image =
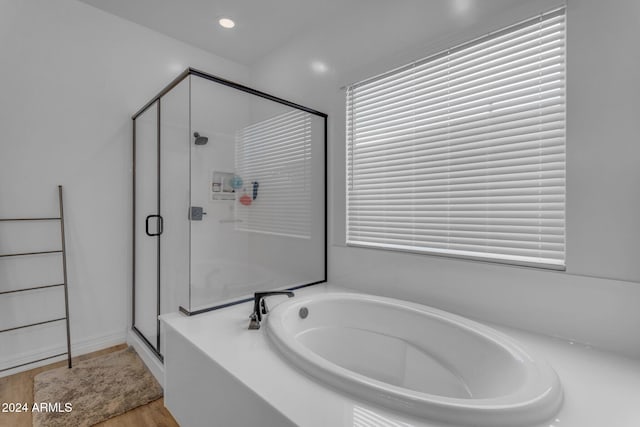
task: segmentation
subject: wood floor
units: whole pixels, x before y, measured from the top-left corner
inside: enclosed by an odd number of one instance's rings
[[[179,426],[165,407],[162,398],[113,418],[98,424],[99,427],[176,427]],[[30,406],[33,402],[33,380],[36,375],[44,371],[66,365],[66,360],[6,377],[0,379],[0,404],[7,402],[17,402],[26,403]],[[30,412],[22,413],[6,413],[0,412],[0,427],[32,427],[32,417]],[[126,344],[122,344],[82,356],[74,357],[73,361],[83,360],[126,348]]]

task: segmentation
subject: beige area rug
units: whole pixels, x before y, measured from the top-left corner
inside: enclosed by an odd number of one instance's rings
[[[58,368],[38,374],[34,379],[34,401],[36,405],[49,404],[43,412],[32,411],[34,427],[87,427],[113,417],[162,397],[163,392],[161,387],[131,347],[126,349],[75,363],[72,369]],[[69,407],[71,403],[71,411],[67,412]]]

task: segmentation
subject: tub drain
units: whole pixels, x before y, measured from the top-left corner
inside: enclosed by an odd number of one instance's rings
[[[309,312],[309,311],[306,307],[302,307],[299,311],[299,317],[303,319],[304,319],[308,316]]]

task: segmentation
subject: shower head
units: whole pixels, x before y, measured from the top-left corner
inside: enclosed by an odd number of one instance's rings
[[[197,132],[194,133],[195,141],[195,145],[203,145],[207,144],[208,140],[208,137],[204,136],[202,136]]]

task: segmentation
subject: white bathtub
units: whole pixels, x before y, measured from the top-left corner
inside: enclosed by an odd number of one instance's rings
[[[562,405],[562,388],[557,375],[545,361],[534,357],[511,338],[488,327],[465,318],[425,306],[388,298],[367,295],[343,293],[330,293],[293,298],[276,306],[267,317],[266,330],[268,337],[285,358],[320,381],[364,399],[405,413],[454,424],[494,427],[502,426],[515,427],[540,423],[552,417]],[[299,315],[303,307],[308,313],[305,319]]]

